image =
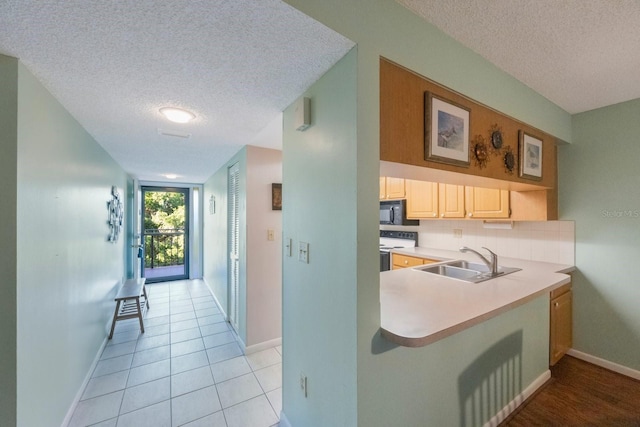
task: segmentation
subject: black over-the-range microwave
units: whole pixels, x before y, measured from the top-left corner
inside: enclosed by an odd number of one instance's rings
[[[419,225],[419,220],[410,220],[406,218],[406,199],[401,199],[399,200],[380,201],[380,224],[387,225]]]

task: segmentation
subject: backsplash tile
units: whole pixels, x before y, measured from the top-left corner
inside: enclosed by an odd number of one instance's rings
[[[522,259],[571,265],[575,265],[575,221],[516,222],[513,223],[513,229],[503,229],[483,228],[483,221],[453,220],[446,220],[428,221],[424,220],[416,228],[419,233],[419,246],[448,250],[457,250],[462,246],[468,246],[475,249],[485,246],[502,256]],[[462,238],[454,238],[454,229],[462,229]]]

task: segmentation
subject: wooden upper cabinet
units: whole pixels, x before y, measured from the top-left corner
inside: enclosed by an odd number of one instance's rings
[[[441,218],[464,218],[465,214],[465,197],[464,186],[461,186],[449,184],[438,184],[439,216]]]
[[[509,218],[510,214],[509,197],[509,191],[505,190],[493,189],[474,187],[465,187],[465,206],[468,218]]]
[[[405,186],[407,202],[407,218],[415,219],[438,218],[438,184],[424,181],[408,180],[405,181]]]
[[[406,197],[405,188],[405,178],[384,177],[380,177],[380,199],[402,199]]]

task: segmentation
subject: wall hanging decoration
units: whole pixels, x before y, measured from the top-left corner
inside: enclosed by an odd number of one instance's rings
[[[272,183],[272,210],[282,210],[282,184],[280,183]]]
[[[507,146],[504,148],[505,152],[503,159],[504,159],[505,172],[511,175],[513,174],[513,172],[515,165],[515,156],[510,146]]]
[[[500,155],[501,149],[503,146],[503,136],[501,127],[497,124],[493,124],[489,130],[490,140],[490,144],[488,144],[491,152],[498,157]]]
[[[470,109],[436,96],[429,92],[425,92],[425,146],[425,159],[427,160],[469,167],[469,140],[470,118]]]
[[[520,177],[535,180],[542,180],[542,140],[539,139],[521,130],[519,132],[519,151],[520,173]]]
[[[472,150],[475,165],[481,169],[486,166],[489,159],[487,145],[482,135],[476,135],[471,143],[471,152]]]
[[[113,243],[117,242],[119,234],[120,234],[123,226],[124,212],[123,204],[116,186],[112,186],[111,193],[112,198],[107,202],[108,214],[108,222],[110,230],[108,241]]]

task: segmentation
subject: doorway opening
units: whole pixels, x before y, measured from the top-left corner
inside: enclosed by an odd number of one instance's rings
[[[160,282],[174,280],[189,279],[189,188],[154,187],[142,186],[142,208],[141,212],[143,256],[141,258],[141,265],[142,276],[146,278],[147,283]]]

